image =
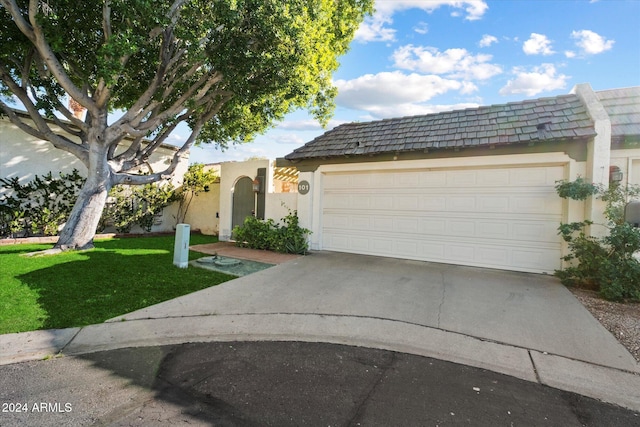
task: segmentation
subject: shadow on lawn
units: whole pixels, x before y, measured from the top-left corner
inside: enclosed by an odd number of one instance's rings
[[[195,268],[181,269],[172,265],[172,257],[171,253],[135,254],[129,255],[108,251],[83,251],[83,259],[66,262],[47,267],[18,276],[19,281],[39,293],[38,302],[48,315],[42,326],[44,330],[88,325],[102,322],[111,318],[196,291],[227,281],[235,277],[221,273]]]

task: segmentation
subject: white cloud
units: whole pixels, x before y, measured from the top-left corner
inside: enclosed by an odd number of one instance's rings
[[[447,6],[452,7],[458,10],[463,9],[466,13],[465,20],[480,20],[488,8],[485,0],[376,0],[375,5],[376,11],[372,17],[368,17],[361,25],[355,35],[355,40],[362,42],[383,41],[381,42],[394,41],[396,30],[387,26],[393,23],[392,16],[397,12],[414,8],[430,13],[441,7]]]
[[[407,70],[441,75],[445,75],[450,78],[461,78],[467,80],[485,80],[502,73],[502,67],[489,63],[493,56],[486,54],[473,55],[465,49],[459,48],[448,49],[441,53],[437,48],[407,45],[397,49],[392,56],[395,67]]]
[[[523,47],[523,51],[528,55],[536,55],[540,54],[545,55],[550,55],[555,53],[551,47],[551,41],[544,35],[536,33],[531,33],[530,38],[524,42]]]
[[[498,42],[498,39],[494,36],[486,34],[485,34],[479,42],[478,45],[481,47],[488,47],[492,44]]]
[[[473,83],[466,82],[462,83],[456,80],[446,79],[435,75],[407,74],[400,71],[364,75],[352,80],[339,80],[334,82],[338,89],[337,104],[343,107],[366,111],[374,118],[395,117],[408,115],[427,114],[453,108],[449,106],[436,106],[425,104],[434,97],[451,91],[458,91],[464,95],[477,89]],[[473,104],[458,104],[467,106]]]
[[[389,16],[393,15],[396,12],[414,8],[420,9],[429,13],[441,7],[446,6],[452,7],[456,9],[463,9],[466,13],[465,19],[470,20],[474,20],[481,19],[488,8],[485,0],[376,0],[375,4],[376,14],[380,13]]]
[[[306,120],[287,120],[282,122],[277,125],[277,129],[291,131],[312,131],[323,130],[322,126],[316,120],[312,119],[308,119]],[[326,129],[330,129],[347,122],[343,120],[329,120],[329,122]]]
[[[301,145],[305,143],[305,139],[298,135],[294,133],[287,133],[279,135],[273,137],[273,142],[280,144],[288,144]]]
[[[569,51],[569,50],[564,52],[566,58],[572,58],[576,57],[576,53],[573,51]]]
[[[379,105],[371,106],[368,110],[370,113],[366,120],[374,120],[378,119],[402,117],[419,115],[423,115],[439,113],[445,111],[460,110],[470,108],[478,108],[480,104],[474,103],[464,103],[448,105],[437,105],[423,104],[405,103],[407,104],[383,105]]]
[[[522,67],[514,67],[513,72],[516,76],[514,80],[509,80],[505,86],[499,90],[500,95],[524,94],[527,96],[534,96],[542,92],[552,91],[565,88],[569,77],[563,74],[557,74],[556,67],[552,64],[542,64],[541,66],[535,67],[529,71]]]
[[[334,83],[338,89],[337,103],[349,107],[361,108],[369,105],[383,103],[399,104],[409,102],[423,102],[427,101],[435,96],[443,94],[451,90],[457,90],[461,88],[463,83],[433,75],[405,74],[399,71],[383,72],[376,74],[367,74],[351,80],[338,80]]]
[[[429,30],[428,25],[428,24],[424,22],[420,22],[418,26],[414,28],[414,30],[416,33],[423,34],[423,35],[428,33]]]
[[[471,82],[466,81],[462,83],[462,88],[460,89],[460,93],[466,95],[473,93],[479,90],[479,89],[475,84]]]
[[[355,35],[355,40],[365,43],[368,42],[377,42],[394,41],[396,30],[386,27],[385,24],[390,24],[394,21],[390,17],[377,15],[372,18],[367,18],[359,27]]]
[[[571,37],[577,40],[576,44],[584,54],[598,54],[611,49],[616,41],[612,40],[608,40],[602,36],[590,30],[581,30],[571,32]]]

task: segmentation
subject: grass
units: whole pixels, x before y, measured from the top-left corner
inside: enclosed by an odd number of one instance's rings
[[[104,239],[95,243],[95,249],[79,252],[71,252],[52,256],[30,257],[21,256],[26,253],[50,248],[51,245],[37,244],[0,246],[0,334],[45,329],[75,327],[98,323],[117,316],[228,281],[234,276],[198,268],[179,269],[173,265],[173,236]],[[209,236],[191,235],[190,244],[216,243],[217,238]],[[196,259],[207,255],[190,252],[190,259]]]

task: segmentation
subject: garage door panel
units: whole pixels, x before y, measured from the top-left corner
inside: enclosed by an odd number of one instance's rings
[[[374,211],[368,213],[350,214],[324,211],[324,228],[340,230],[371,230],[374,235],[382,232],[403,233],[414,233],[427,236],[445,236],[449,235],[492,240],[499,239],[508,239],[523,242],[547,242],[554,243],[558,242],[557,227],[560,222],[560,216],[554,220],[544,217],[535,218],[515,219],[506,217],[498,218],[484,218],[479,214],[470,213],[453,215],[412,215],[408,213],[394,216],[393,212],[382,213]]]
[[[418,218],[401,218],[396,220],[394,226],[394,230],[403,233],[417,233],[419,229],[418,222]]]
[[[509,197],[505,195],[488,195],[484,197],[479,197],[477,203],[477,210],[481,212],[509,212]]]
[[[477,182],[479,186],[490,187],[498,187],[503,186],[507,183],[509,183],[510,177],[509,170],[487,170],[479,175]]]
[[[482,220],[478,222],[478,230],[477,237],[485,239],[507,239],[511,236],[512,228],[510,225],[502,221],[490,221]]]
[[[418,257],[418,243],[414,240],[401,240],[395,243],[395,252],[406,257],[414,259]]]
[[[565,174],[562,166],[538,166],[533,167],[442,170],[421,170],[354,173],[350,174],[325,174],[323,182],[322,240],[324,249],[405,258],[538,272],[551,272],[560,266],[561,242],[556,230],[562,218],[562,200],[555,194],[554,183]]]
[[[422,211],[446,211],[446,196],[430,196],[422,195],[419,199],[419,209]]]
[[[373,252],[371,253],[383,253],[393,246],[393,240],[390,238],[372,238],[371,241],[371,248]]]
[[[354,195],[349,198],[348,203],[348,207],[352,209],[357,209],[366,210],[372,208],[372,197],[369,195]]]
[[[427,218],[429,219],[421,218],[420,224],[419,233],[423,235],[436,235],[441,232],[447,228],[447,223],[446,219],[442,218]]]
[[[449,211],[476,211],[476,196],[454,196],[447,199],[447,204],[446,209]]]
[[[477,182],[478,171],[449,171],[447,179],[447,187],[472,187],[476,186]]]
[[[380,209],[384,210],[385,209],[393,209],[393,197],[389,195],[389,196],[374,195],[372,198],[373,204],[372,204],[375,208],[376,209],[380,210]]]
[[[349,237],[335,233],[326,233],[323,237],[323,243],[326,247],[330,245],[332,250],[347,252],[396,257],[411,259],[450,263],[506,269],[514,269],[520,271],[533,271],[540,270],[540,265],[555,265],[560,255],[560,248],[553,245],[539,245],[526,248],[510,245],[506,242],[496,241],[495,246],[463,238],[441,237],[432,237],[428,239],[402,238],[396,236],[378,237],[372,237],[365,234],[358,234],[354,231]],[[451,260],[461,260],[456,262]]]
[[[419,188],[442,188],[446,186],[447,182],[447,173],[442,171],[429,171],[420,173],[419,178],[417,182]]]
[[[414,196],[416,195],[411,196],[407,195],[398,195],[394,197],[394,209],[401,210],[417,210],[419,207],[419,200]]]
[[[370,250],[370,244],[369,246],[370,238],[368,237],[351,237],[350,242],[350,247],[354,249],[356,251],[365,251],[365,252]]]
[[[448,220],[446,229],[444,234],[449,234],[455,236],[476,236],[476,228],[477,222],[469,220],[464,221],[460,220]]]
[[[511,225],[513,230],[512,237],[514,239],[524,241],[543,241],[552,242],[558,240],[557,227],[547,222],[540,222],[536,223],[531,222],[527,223],[515,223]]]

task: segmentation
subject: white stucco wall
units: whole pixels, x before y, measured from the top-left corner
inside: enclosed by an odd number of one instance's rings
[[[264,160],[254,160],[243,162],[227,162],[221,164],[220,177],[220,203],[219,210],[220,214],[219,223],[219,239],[225,241],[230,240],[232,231],[232,209],[233,191],[235,184],[240,178],[245,177],[252,179],[256,177],[258,168],[267,168],[267,179],[264,185],[265,193],[265,219],[272,219],[278,222],[290,212],[298,209],[298,193],[293,192],[289,193],[277,193],[273,180],[273,168],[270,160]]]
[[[288,215],[290,211],[292,212],[297,210],[297,193],[277,193],[271,192],[266,194],[265,209],[265,218],[271,218],[278,223],[281,223],[281,219]]]
[[[82,162],[74,156],[61,150],[56,149],[49,141],[40,140],[24,132],[5,118],[0,118],[0,176],[4,178],[18,177],[22,183],[32,180],[37,175],[42,175],[52,171],[70,173],[74,168],[79,170],[82,175],[86,175],[86,168]]]
[[[223,241],[227,241],[231,239],[232,223],[232,210],[233,190],[236,182],[243,177],[247,177],[253,180],[256,177],[258,168],[269,168],[269,160],[265,159],[263,160],[254,160],[242,162],[225,162],[220,164],[220,207],[219,230],[219,239]],[[269,188],[269,182],[266,182],[264,188]],[[269,176],[267,176],[267,181],[269,180]]]
[[[191,225],[191,231],[199,231],[203,234],[210,235],[217,235],[219,231],[220,184],[220,181],[210,185],[208,192],[202,192],[193,198],[186,215],[185,222]],[[210,164],[204,166],[205,171],[213,170],[216,176],[220,177],[220,164]]]
[[[626,184],[640,185],[640,148],[631,149],[613,150],[611,153],[611,166],[618,166],[623,174],[623,183]]]
[[[38,139],[24,132],[5,118],[0,118],[0,176],[4,178],[19,177],[21,182],[28,182],[37,175],[42,175],[51,171],[55,173],[62,172],[68,173],[77,168],[82,175],[86,175],[86,168],[82,162],[74,156],[64,151],[55,148],[50,142]],[[172,148],[166,147],[160,147],[150,157],[149,164],[154,172],[162,170],[168,166],[168,161],[176,151]],[[188,165],[188,158],[184,158],[179,165],[174,174],[173,183],[177,185],[177,180],[186,172]],[[65,135],[72,140],[77,139],[70,135]],[[126,150],[126,145],[119,150]]]
[[[37,175],[43,175],[52,171],[55,177],[59,172],[70,173],[76,168],[82,175],[86,175],[87,171],[83,163],[71,154],[55,148],[50,142],[38,139],[24,132],[5,118],[0,118],[0,177],[5,178],[18,177],[23,184],[30,181]],[[167,146],[161,146],[151,155],[148,163],[152,172],[162,171],[166,168],[177,149]],[[175,225],[175,214],[173,207],[168,207],[158,220],[159,224],[154,226],[153,231],[172,231]],[[182,177],[188,168],[188,156],[184,156],[181,160],[173,175],[172,182],[174,186],[178,186]],[[137,226],[131,232],[142,232]],[[71,135],[66,134],[69,139],[78,140]],[[53,130],[60,132],[59,128],[52,126]],[[125,150],[127,146],[123,146],[119,150]]]

